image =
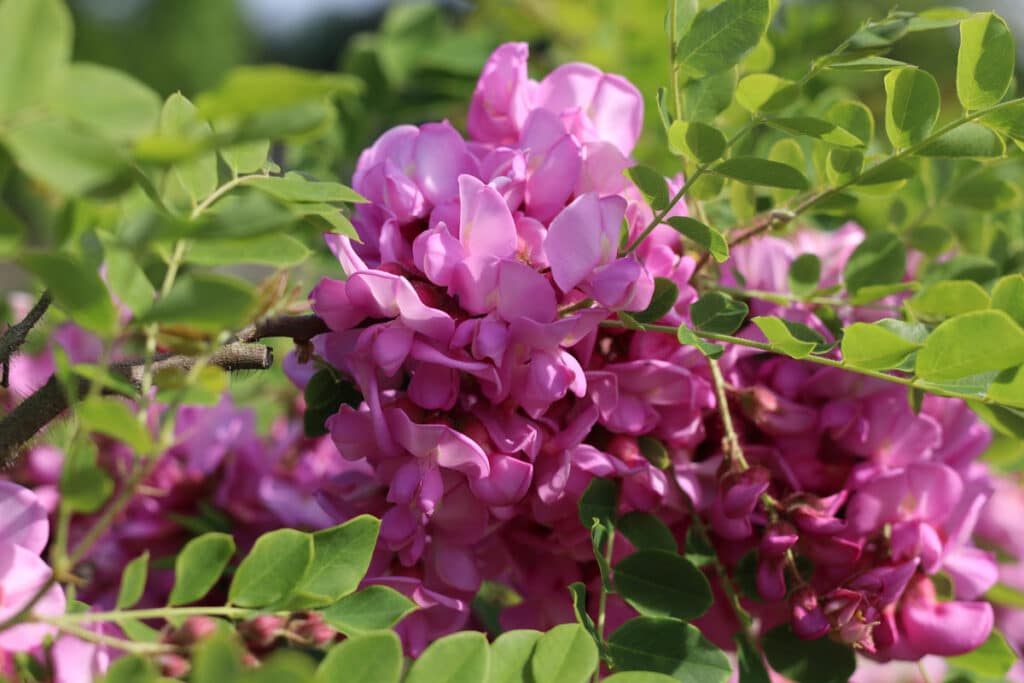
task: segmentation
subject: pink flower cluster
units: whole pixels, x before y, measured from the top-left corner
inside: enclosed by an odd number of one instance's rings
[[[542,628],[573,619],[564,588],[572,581],[596,582],[589,537],[575,514],[579,496],[593,477],[617,478],[622,486],[621,511],[653,511],[684,538],[691,506],[707,521],[719,556],[736,569],[746,553],[756,552],[758,599],[748,606],[769,625],[788,620],[805,639],[831,635],[881,659],[968,652],[986,639],[994,621],[991,605],[978,599],[997,578],[993,557],[970,544],[971,533],[992,488],[986,470],[975,462],[990,435],[961,402],[930,397],[916,414],[898,386],[749,349],[732,348],[721,361],[749,470],[721,451],[722,429],[705,357],[667,335],[603,327],[601,323],[648,306],[655,276],[672,279],[682,292],[664,324],[687,322],[694,262],[672,230],[660,225],[632,256],[618,257],[620,243],[638,236],[653,214],[622,174],[641,128],[642,99],[629,82],[584,64],[565,64],[539,82],[527,79],[525,44],[499,46],[484,69],[469,109],[467,140],[447,123],[392,128],[360,156],[353,184],[368,200],[353,217],[361,242],[327,235],[346,279],[324,279],[311,293],[312,306],[333,331],[315,339],[316,354],[352,381],[365,398],[359,409],[344,405],[326,424],[341,455],[356,466],[326,485],[321,499],[339,520],[367,511],[383,516],[381,539],[369,581],[404,586],[424,607],[400,626],[414,655],[434,637],[469,624],[469,603],[485,580],[505,584],[522,599],[500,615],[504,626]],[[732,264],[752,289],[784,291],[788,264],[803,251],[823,259],[823,287],[838,282],[844,263],[864,234],[853,224],[831,235],[801,231],[791,240],[764,238],[736,250]],[[810,307],[755,303],[755,312],[783,315],[832,336]],[[697,623],[726,647],[738,625],[721,604]],[[641,437],[664,445],[671,463],[664,470],[644,458]],[[951,579],[953,596],[939,597],[932,577],[941,572]],[[613,621],[629,616],[622,603],[613,605]],[[797,571],[794,556],[813,565]],[[761,334],[751,325],[741,336]]]

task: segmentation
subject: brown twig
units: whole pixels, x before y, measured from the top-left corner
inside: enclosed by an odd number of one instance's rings
[[[22,320],[6,329],[0,339],[0,362],[4,367],[3,377],[0,386],[7,387],[7,369],[10,358],[21,346],[25,342],[27,335],[44,314],[53,300],[49,291],[44,291],[37,302]]]
[[[0,469],[8,467],[13,463],[21,446],[35,436],[40,430],[66,410],[68,406],[68,396],[55,376],[51,376],[43,386],[24,400],[0,421]],[[217,349],[211,356],[209,364],[230,371],[268,369],[273,363],[272,349],[261,344],[234,342]],[[195,362],[195,357],[181,355],[166,355],[157,358],[152,367],[155,372],[175,368],[188,372]],[[138,387],[144,370],[143,361],[120,362],[111,367],[112,371],[121,375]],[[83,396],[89,390],[89,381],[79,377],[75,396]]]
[[[297,342],[307,342],[317,335],[328,332],[329,328],[324,321],[315,315],[305,315],[303,316],[282,316],[264,319],[242,330],[235,336],[235,340],[241,342],[252,342],[260,339],[277,337],[284,338],[290,338]]]

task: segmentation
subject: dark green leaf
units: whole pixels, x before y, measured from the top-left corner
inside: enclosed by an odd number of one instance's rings
[[[717,262],[725,262],[729,256],[729,250],[727,241],[721,233],[707,225],[695,219],[688,217],[674,216],[665,220],[675,230],[711,253]]]
[[[871,110],[861,102],[852,100],[845,100],[836,103],[830,107],[826,115],[827,119],[854,135],[866,146],[870,144],[874,135],[874,119]]]
[[[688,157],[701,163],[709,163],[720,158],[725,151],[727,142],[723,133],[716,128],[699,122],[674,121],[668,131],[669,146],[675,152]]]
[[[279,529],[265,534],[258,538],[249,554],[243,559],[234,576],[229,589],[229,602],[242,607],[262,607],[285,599],[299,585],[313,561],[314,544],[312,535],[292,529]]]
[[[855,250],[848,260],[843,273],[843,278],[848,292],[855,293],[866,286],[895,284],[901,281],[906,269],[906,256],[903,242],[895,235],[888,232],[877,232],[868,235],[865,239]]]
[[[577,624],[585,629],[599,649],[602,644],[602,639],[598,632],[594,622],[587,611],[587,593],[586,586],[581,582],[573,582],[568,588],[572,599],[573,607],[576,618]]]
[[[758,73],[745,76],[739,83],[736,90],[736,101],[747,110],[753,113],[778,111],[794,103],[800,96],[800,87],[792,81],[768,73]]]
[[[911,228],[905,234],[909,246],[922,252],[931,257],[938,256],[951,247],[955,238],[952,232],[946,227],[934,225],[923,225]]]
[[[817,290],[821,275],[821,262],[817,255],[810,253],[800,254],[791,264],[787,276],[790,291],[801,297],[809,296]]]
[[[738,635],[734,637],[737,646],[737,654],[739,674],[739,683],[771,683],[762,655],[743,635]]]
[[[151,683],[158,680],[158,672],[154,664],[148,659],[140,655],[129,655],[120,657],[112,662],[103,679],[103,683]]]
[[[678,552],[678,545],[670,529],[660,519],[649,513],[634,511],[625,515],[618,520],[616,528],[639,550],[659,550],[674,553]]]
[[[340,183],[332,182],[308,180],[296,173],[291,173],[283,177],[257,177],[247,181],[247,184],[282,200],[294,202],[346,202],[363,203],[367,200],[350,188]]]
[[[608,641],[609,651],[617,671],[632,670],[661,672],[686,683],[726,683],[732,674],[730,662],[724,653],[704,638],[698,629],[677,619],[641,616],[628,621],[611,634]]]
[[[959,158],[980,158],[1003,157],[1006,152],[1006,147],[1001,137],[982,125],[970,122],[947,132],[918,152],[920,156]]]
[[[737,70],[733,68],[702,78],[688,81],[682,89],[684,102],[683,113],[684,119],[688,121],[710,121],[727,108],[732,101],[734,92],[737,86]]]
[[[958,54],[956,84],[958,97],[965,110],[977,110],[997,104],[1007,92],[1013,78],[1015,63],[1015,50],[1013,36],[1003,19],[994,13],[987,12],[977,14],[959,23],[961,43]]]
[[[340,681],[355,683],[397,683],[401,678],[403,663],[401,644],[396,634],[390,631],[381,631],[354,636],[330,648],[327,654],[317,668],[314,683],[336,683]],[[438,677],[438,683],[455,679]],[[414,680],[410,672],[409,681]]]
[[[127,609],[133,607],[141,598],[144,592],[148,572],[149,552],[145,551],[127,564],[123,570],[118,594],[115,605],[116,609]]]
[[[229,533],[209,532],[191,540],[184,546],[175,559],[175,582],[168,599],[168,604],[173,606],[192,603],[204,597],[217,583],[235,551],[234,539]]]
[[[545,633],[536,643],[530,665],[534,683],[585,683],[589,681],[598,663],[598,650],[594,641],[584,628],[577,624],[562,624]]]
[[[643,311],[632,313],[632,317],[639,323],[644,324],[654,323],[672,311],[678,299],[679,293],[678,287],[672,280],[656,276],[654,292],[649,306]]]
[[[657,468],[662,470],[666,469],[672,465],[671,458],[665,445],[659,440],[647,435],[638,436],[637,442],[641,455]]]
[[[595,519],[606,528],[611,528],[614,524],[618,502],[618,487],[616,482],[608,479],[593,478],[579,500],[578,507],[580,521],[586,529],[591,529]]]
[[[714,172],[734,180],[748,184],[797,190],[807,190],[810,185],[806,177],[799,171],[789,165],[755,157],[736,157],[719,163],[712,168]]]
[[[764,636],[762,644],[769,663],[774,670],[797,683],[846,683],[856,668],[856,663],[853,650],[828,638],[820,638],[816,640],[806,640],[798,638],[786,624],[771,630]]]
[[[869,168],[859,179],[856,184],[862,186],[869,186],[885,185],[902,181],[912,178],[916,175],[916,168],[907,162],[899,159],[890,159]]]
[[[483,633],[472,631],[463,631],[445,637],[433,642],[412,665],[404,683],[479,683],[487,679],[490,655],[486,638]],[[583,637],[589,641],[589,637],[584,633]],[[578,628],[574,623],[571,627]]]
[[[625,173],[639,190],[646,200],[654,210],[659,211],[667,207],[669,200],[669,192],[665,178],[658,172],[646,166],[638,165],[626,169]]]
[[[721,3],[698,13],[687,32],[682,38],[676,52],[676,63],[682,73],[694,78],[699,78],[723,71],[739,63],[745,55],[757,45],[767,28],[770,15],[769,0],[725,0]]]
[[[383,630],[389,629],[406,615],[418,608],[416,604],[397,591],[386,586],[371,585],[359,591],[343,598],[323,611],[324,620],[334,628],[347,635],[352,636],[368,631]]]
[[[223,683],[235,681],[242,671],[242,662],[243,650],[239,642],[232,636],[225,633],[216,633],[199,642],[192,651],[192,670],[189,680],[193,683]]]
[[[865,145],[859,137],[832,122],[808,116],[791,117],[768,119],[767,123],[773,127],[795,135],[805,135],[822,141],[829,144],[844,147],[861,147]]]
[[[692,323],[697,330],[719,334],[730,335],[741,327],[749,312],[749,307],[744,303],[734,299],[730,296],[721,292],[712,291],[705,294],[690,306],[690,312]]]
[[[108,500],[114,489],[114,482],[110,475],[97,465],[97,449],[95,443],[90,440],[76,440],[66,455],[59,482],[59,488],[62,504],[73,512],[90,513],[96,512]]]
[[[916,372],[922,379],[939,382],[953,380],[991,371],[998,371],[1024,363],[1024,331],[1006,313],[996,310],[970,312],[947,320],[938,326],[928,337],[923,348],[917,353]]]
[[[695,619],[705,613],[712,603],[712,595],[709,583],[703,573],[689,561],[674,552],[662,550],[640,550],[619,561],[614,568],[614,579],[617,592],[633,607],[644,615],[656,617],[673,617],[683,620]]]
[[[897,149],[903,149],[920,143],[929,135],[939,115],[940,103],[940,95],[938,86],[933,76],[927,72],[917,68],[905,67],[888,72],[884,80],[887,98],[886,107],[886,132],[893,146]]]

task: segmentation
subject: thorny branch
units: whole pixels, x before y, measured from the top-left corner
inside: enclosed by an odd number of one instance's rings
[[[271,348],[254,342],[264,338],[279,337],[291,338],[298,343],[307,342],[315,336],[328,331],[326,324],[316,315],[300,316],[280,316],[260,321],[238,333],[233,340],[216,350],[209,359],[209,364],[230,371],[269,369],[274,361]],[[66,410],[68,406],[68,394],[54,375],[43,386],[25,399],[0,421],[0,469],[12,466],[21,446],[35,436],[40,430]],[[169,354],[155,358],[151,368],[154,373],[169,369],[189,370],[196,360],[191,356]],[[144,360],[115,363],[110,369],[128,380],[139,389],[145,366]],[[74,389],[76,397],[84,395],[89,390],[89,382],[80,377]],[[33,316],[31,312],[19,325],[23,326]],[[32,321],[32,325],[43,314],[41,310]],[[6,332],[2,342],[7,345],[8,337]],[[33,312],[42,305],[42,299]]]
[[[31,330],[44,314],[52,301],[49,291],[44,291],[39,299],[23,320],[7,328],[0,338],[0,364],[2,364],[2,378],[0,378],[0,387],[6,387],[8,383],[9,362],[11,357],[23,344]]]

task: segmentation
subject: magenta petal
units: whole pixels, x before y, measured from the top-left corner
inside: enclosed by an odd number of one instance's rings
[[[422,126],[413,146],[414,178],[425,196],[433,205],[439,205],[459,194],[458,178],[462,174],[475,172],[475,164],[468,152],[461,135],[446,121],[442,123],[429,123]]]
[[[588,277],[597,266],[611,261],[618,247],[619,233],[626,206],[624,199],[617,196],[598,198],[597,194],[589,193],[579,197],[554,218],[550,224],[544,247],[556,283],[563,292],[568,292]]]
[[[459,231],[459,238],[467,253],[479,257],[508,258],[515,254],[518,242],[514,220],[503,198],[495,189],[468,175],[462,175],[458,178],[461,209]]]
[[[505,260],[498,265],[498,297],[497,312],[505,320],[510,322],[518,318],[527,318],[544,323],[553,321],[557,315],[555,291],[548,280],[534,269],[518,261]]]
[[[336,331],[343,331],[355,326],[365,317],[362,311],[350,302],[346,289],[346,282],[324,277],[313,289],[309,294],[312,310],[323,319],[329,328]]]
[[[920,652],[945,656],[956,656],[972,651],[985,642],[992,630],[994,619],[992,605],[986,602],[938,602],[930,603],[916,600],[905,603],[900,611],[900,620],[909,643]]]
[[[508,144],[516,140],[526,107],[527,62],[529,51],[527,43],[518,42],[504,44],[495,49],[483,68],[470,104],[467,122],[468,133],[476,140],[501,144]]]
[[[791,608],[791,624],[794,632],[798,637],[808,640],[820,638],[830,630],[830,623],[818,603],[817,597],[811,588],[805,588],[796,590],[790,600]]]
[[[489,455],[490,467],[490,474],[486,477],[475,481],[471,481],[470,486],[475,495],[489,505],[497,507],[515,504],[525,496],[532,480],[533,466],[529,463],[514,457],[498,453],[493,453]]]
[[[5,539],[0,539],[0,621],[8,619],[25,606],[30,599],[50,577],[51,569],[36,553],[10,543]],[[23,652],[39,647],[46,636],[53,635],[56,631],[55,627],[39,623],[24,623],[0,632],[0,650]],[[53,585],[34,608],[36,613],[48,616],[57,616],[64,613],[66,605],[64,593],[59,585]]]
[[[11,482],[0,480],[0,543],[4,542],[13,543],[37,555],[43,551],[48,540],[49,524],[46,511],[32,491]]]
[[[457,470],[465,474],[471,479],[478,479],[489,474],[489,463],[484,453],[477,443],[464,435],[444,425],[434,424],[416,424],[400,409],[389,409],[387,413],[387,421],[394,437],[404,448],[417,457],[433,458],[440,466]]]
[[[457,399],[459,386],[459,375],[457,371],[451,368],[429,363],[421,363],[416,367],[408,387],[408,395],[411,400],[421,407],[430,410],[450,410],[455,404]]]

